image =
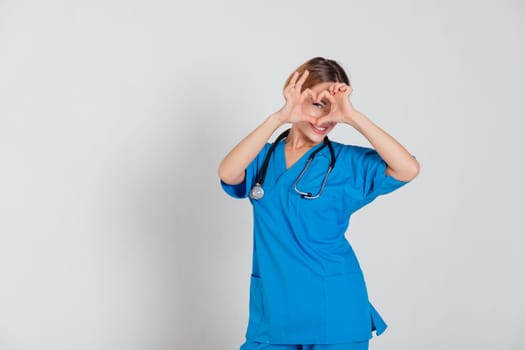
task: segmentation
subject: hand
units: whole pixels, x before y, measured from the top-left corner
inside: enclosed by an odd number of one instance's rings
[[[302,86],[310,73],[306,69],[298,81],[299,72],[294,73],[289,83],[282,92],[286,100],[285,105],[277,112],[279,119],[282,123],[293,123],[305,121],[315,124],[316,118],[309,115],[303,110],[303,107],[307,101],[311,104],[316,98],[315,94],[311,89],[306,89],[301,92]]]
[[[330,102],[331,106],[330,112],[326,115],[316,120],[316,126],[322,126],[331,123],[344,123],[352,125],[354,117],[358,112],[350,102],[349,96],[353,91],[351,87],[343,83],[335,83],[328,88],[317,95],[316,102],[320,101],[324,98]]]

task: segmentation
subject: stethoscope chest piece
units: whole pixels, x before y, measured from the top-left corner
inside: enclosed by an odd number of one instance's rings
[[[257,183],[256,183],[252,188],[250,191],[250,198],[257,200],[261,199],[264,195],[264,191],[261,184]]]

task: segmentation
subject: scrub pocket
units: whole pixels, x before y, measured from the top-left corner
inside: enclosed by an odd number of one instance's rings
[[[249,319],[246,337],[254,337],[258,335],[262,325],[264,321],[264,314],[263,295],[262,291],[263,285],[261,278],[252,274],[250,280],[250,290],[249,313]]]
[[[351,335],[354,339],[365,340],[370,339],[372,324],[371,325],[370,305],[364,278],[361,271],[325,278],[327,322],[327,332],[329,337],[338,337]]]

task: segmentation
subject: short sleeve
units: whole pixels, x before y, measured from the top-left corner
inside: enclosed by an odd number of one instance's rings
[[[370,201],[381,195],[389,193],[403,186],[410,182],[399,180],[386,173],[387,164],[381,157],[375,149],[361,146],[351,145],[347,147],[347,160],[346,164],[350,173],[354,178],[352,183],[365,200]]]
[[[244,198],[248,197],[249,192],[255,183],[258,172],[262,166],[267,153],[271,145],[267,143],[252,162],[248,166],[245,170],[245,178],[242,183],[233,185],[225,183],[221,178],[220,182],[222,187],[225,192],[229,195],[234,198]]]

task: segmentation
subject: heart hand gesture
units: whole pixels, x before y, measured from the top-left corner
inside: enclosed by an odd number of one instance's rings
[[[315,125],[322,126],[331,123],[346,123],[352,125],[355,114],[359,113],[350,102],[349,96],[353,91],[351,87],[343,83],[335,83],[328,88],[329,89],[323,91],[318,94],[316,100],[319,101],[325,99],[330,102],[330,112],[326,115],[316,120]]]
[[[286,102],[284,106],[278,111],[280,121],[283,123],[294,123],[304,121],[315,124],[316,119],[303,111],[303,107],[307,102],[311,104],[316,98],[314,92],[308,88],[301,92],[302,86],[310,73],[306,69],[298,81],[299,72],[294,73],[289,83],[283,91]]]

